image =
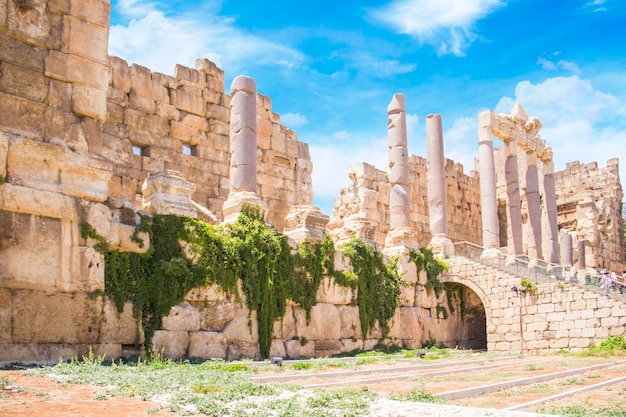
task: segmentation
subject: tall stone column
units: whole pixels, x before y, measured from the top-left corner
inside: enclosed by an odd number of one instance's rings
[[[230,189],[229,196],[223,207],[224,223],[232,223],[236,221],[242,209],[248,207],[267,213],[267,205],[261,201],[257,194],[257,119],[256,86],[254,79],[244,76],[237,76],[231,84],[230,140],[231,153],[230,168]]]
[[[543,161],[544,175],[543,183],[544,189],[545,225],[544,230],[546,235],[545,238],[545,260],[552,263],[558,264],[560,259],[558,236],[558,223],[554,173],[554,166],[551,149],[548,148],[547,153],[550,158]]]
[[[504,142],[506,156],[505,163],[505,175],[507,198],[507,214],[508,226],[507,230],[508,238],[508,254],[516,256],[523,254],[523,248],[521,206],[518,171],[517,156],[517,145],[515,140],[508,140]]]
[[[384,253],[405,253],[410,248],[417,247],[415,238],[411,229],[410,212],[410,191],[406,123],[405,96],[401,94],[395,94],[388,106],[388,154],[389,160],[388,173],[391,186],[389,205],[390,215],[390,225],[389,232],[386,238]]]
[[[560,247],[561,261],[561,265],[567,267],[571,267],[573,264],[573,255],[572,240],[572,236],[567,230],[561,229],[560,234]]]
[[[578,239],[577,244],[577,268],[583,270],[586,268],[586,243],[585,239]]]
[[[542,239],[541,206],[539,191],[539,183],[537,163],[537,155],[535,151],[526,152],[527,160],[526,183],[526,196],[528,216],[528,257],[532,259],[543,259],[542,252]]]
[[[499,253],[500,242],[499,231],[498,207],[496,189],[495,163],[494,160],[492,134],[492,127],[494,115],[492,111],[487,110],[480,113],[478,134],[479,138],[479,161],[482,222],[482,235],[484,251],[483,256],[487,256]]]
[[[444,253],[447,248],[451,248],[452,244],[448,237],[447,210],[447,189],[445,167],[444,152],[441,117],[439,114],[430,114],[426,116],[426,137],[427,159],[427,188],[430,226],[432,236],[430,245],[434,253]]]

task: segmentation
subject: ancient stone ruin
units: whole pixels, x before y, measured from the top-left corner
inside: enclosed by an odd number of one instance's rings
[[[330,355],[387,343],[418,349],[434,341],[451,347],[488,349],[498,351],[584,349],[609,335],[625,333],[626,308],[622,300],[608,298],[581,285],[601,267],[619,271],[625,267],[621,212],[623,196],[615,158],[604,168],[572,161],[563,171],[554,172],[552,151],[540,134],[541,122],[517,105],[508,116],[488,111],[479,114],[477,169],[465,174],[462,166],[444,157],[441,114],[426,115],[427,158],[408,154],[404,94],[395,94],[388,107],[388,165],[384,170],[364,163],[349,168],[350,186],[342,190],[330,217],[313,205],[311,174],[313,167],[307,144],[299,141],[294,131],[282,126],[269,98],[259,93],[253,78],[235,77],[227,94],[222,70],[206,59],[198,59],[193,68],[177,65],[173,75],[164,75],[108,55],[109,0],[27,1],[8,0],[0,2],[0,361],[52,361],[86,354],[90,348],[111,358],[137,353],[145,338],[130,301],[120,311],[105,293],[105,258],[96,245],[105,244],[119,252],[143,253],[151,248],[148,236],[137,229],[142,216],[166,214],[193,217],[210,224],[232,224],[246,207],[257,208],[267,222],[296,243],[307,240],[317,244],[330,235],[337,248],[356,236],[390,257],[399,256],[399,269],[406,281],[386,339],[379,323],[363,337],[354,290],[337,284],[332,276],[323,278],[308,318],[304,307],[292,301],[272,331],[271,355],[289,357]],[[194,288],[164,317],[150,344],[170,357],[259,358],[259,330],[245,304],[213,286]],[[441,278],[446,290],[437,294],[407,256],[413,251],[428,246],[451,267]],[[523,276],[506,268],[524,261],[539,289],[533,294],[518,290]],[[353,270],[339,248],[335,255],[336,270]],[[539,270],[549,272],[545,280],[539,279]],[[494,148],[493,137],[504,143]]]

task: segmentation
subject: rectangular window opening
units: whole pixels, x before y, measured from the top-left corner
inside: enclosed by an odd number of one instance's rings
[[[149,147],[147,146],[141,146],[133,145],[132,147],[132,151],[133,155],[142,156],[150,156]]]
[[[191,145],[183,144],[183,153],[184,155],[193,156],[197,156],[198,154],[197,145]]]

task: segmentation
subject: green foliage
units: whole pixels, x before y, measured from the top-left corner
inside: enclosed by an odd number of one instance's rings
[[[307,322],[310,320],[311,307],[316,302],[316,295],[320,284],[325,276],[329,277],[338,275],[334,268],[334,258],[335,250],[333,240],[328,236],[324,236],[322,244],[314,244],[309,241],[305,241],[299,244],[298,249],[294,256],[294,277],[292,284],[291,293],[294,301],[298,303],[305,309]]]
[[[406,393],[392,394],[391,399],[399,401],[411,401],[427,403],[442,404],[447,404],[448,401],[443,397],[433,394],[429,392],[423,388],[415,388],[410,391]]]
[[[284,316],[288,298],[298,303],[306,310],[308,320],[320,284],[325,276],[333,277],[338,285],[358,290],[355,302],[359,307],[363,336],[378,322],[385,338],[389,330],[387,322],[394,315],[399,303],[400,287],[403,283],[398,271],[396,258],[385,264],[382,255],[360,239],[354,239],[345,246],[345,254],[352,262],[354,273],[334,270],[335,247],[331,239],[326,236],[321,244],[302,242],[294,252],[289,245],[287,238],[265,223],[262,213],[251,209],[244,209],[236,222],[225,227],[209,225],[196,219],[169,215],[142,216],[140,224],[136,226],[132,239],[140,245],[145,244],[138,234],[146,233],[150,240],[150,248],[143,254],[121,252],[108,246],[105,239],[86,223],[81,224],[81,236],[96,240],[95,248],[105,255],[105,294],[113,299],[120,313],[127,301],[133,302],[134,315],[140,320],[148,348],[154,332],[161,326],[162,318],[167,315],[173,306],[183,301],[185,294],[195,287],[216,284],[223,291],[240,299],[238,285],[240,281],[248,310],[257,314],[260,355],[268,358],[274,322]]]
[[[427,341],[423,342],[422,346],[424,347],[422,348],[432,348],[436,347],[437,343],[436,339],[434,337],[430,331],[429,332],[429,337]]]
[[[94,249],[99,252],[104,254],[109,250],[109,246],[105,238],[99,235],[95,230],[89,223],[83,222],[80,226],[81,237],[84,239],[88,239],[89,238],[95,240],[97,244],[94,244]]]
[[[446,283],[445,285],[447,300],[448,307],[451,314],[455,312],[454,302],[457,298],[459,301],[459,305],[461,320],[463,321],[465,317],[465,312],[466,308],[465,304],[465,300],[463,296],[463,285],[455,283]]]
[[[535,294],[536,293],[538,289],[536,285],[529,279],[523,279],[520,284],[522,287],[526,288],[526,291],[531,294]]]
[[[601,342],[599,349],[604,350],[611,351],[622,350],[626,351],[626,340],[623,335],[614,335]]]
[[[306,362],[296,362],[288,367],[294,370],[310,370],[313,365],[312,363]]]
[[[448,317],[448,312],[445,306],[440,304],[437,304],[436,308],[437,314],[437,319],[439,319],[441,314],[441,319],[442,317],[445,321]]]
[[[590,416],[599,417],[626,417],[626,411],[624,410],[606,408],[598,409],[593,409],[592,407],[582,404],[584,405],[576,405],[556,407],[545,408],[538,410],[538,412],[562,416],[563,417],[586,417]]]
[[[409,259],[416,264],[418,274],[423,270],[425,270],[427,275],[427,281],[425,285],[426,289],[434,289],[437,298],[439,297],[444,288],[444,284],[440,281],[439,277],[443,271],[449,271],[449,265],[443,261],[436,258],[431,250],[427,248],[418,248],[420,249],[410,251]]]
[[[243,211],[237,222],[229,226],[228,232],[236,249],[238,261],[237,275],[241,279],[248,309],[257,312],[257,317],[260,353],[263,358],[269,357],[273,325],[276,320],[284,316],[290,289],[294,274],[294,263],[287,237],[278,233],[275,228],[266,226],[262,213],[249,209]]]
[[[354,273],[358,278],[357,285],[357,304],[359,308],[359,313],[362,335],[365,340],[370,329],[374,327],[377,321],[381,328],[384,339],[389,331],[388,321],[393,317],[399,304],[400,288],[404,283],[398,271],[398,258],[393,258],[385,265],[381,253],[374,250],[372,246],[361,239],[354,238],[343,246],[344,253],[352,262]]]

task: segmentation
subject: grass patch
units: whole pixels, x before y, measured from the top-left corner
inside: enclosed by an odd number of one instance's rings
[[[442,404],[447,404],[448,401],[445,398],[431,393],[424,388],[420,387],[421,388],[415,388],[408,392],[407,393],[393,394],[390,398],[394,400],[403,401],[410,401],[427,403]]]

